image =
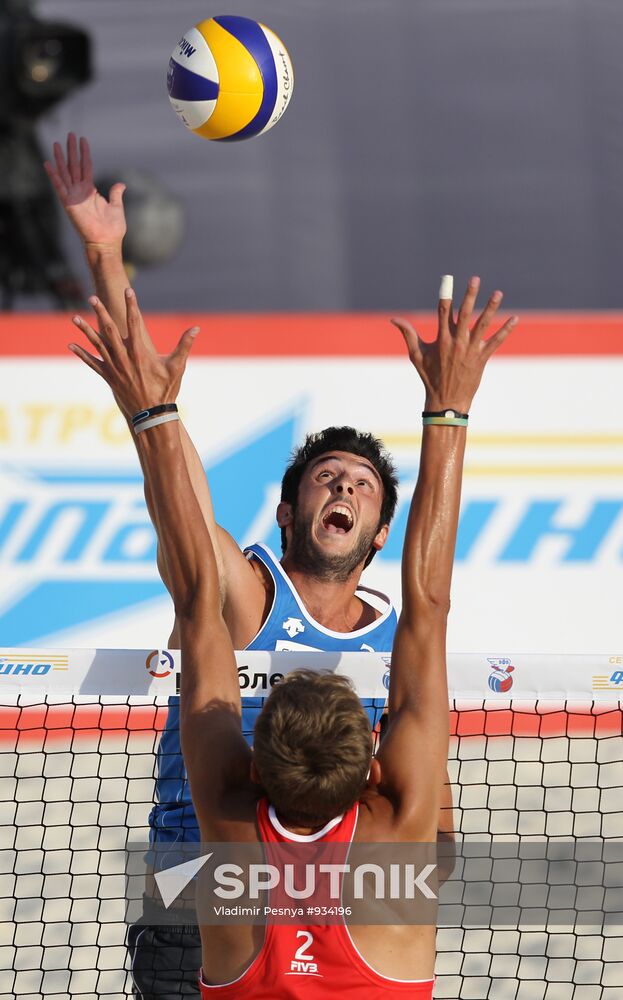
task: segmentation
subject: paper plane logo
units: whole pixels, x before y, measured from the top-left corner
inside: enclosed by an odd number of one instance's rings
[[[170,868],[155,873],[154,877],[162,898],[165,908],[169,908],[210,858],[211,859],[213,851],[200,857]]]

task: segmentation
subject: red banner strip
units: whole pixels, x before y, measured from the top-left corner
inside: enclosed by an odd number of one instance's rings
[[[95,751],[102,740],[127,740],[132,733],[133,737],[143,736],[152,742],[165,726],[167,710],[165,706],[145,705],[102,705],[95,702],[91,704],[0,706],[0,748],[3,752],[42,751],[49,747],[57,749],[61,746],[68,751],[78,742],[90,743]],[[597,715],[588,703],[585,711],[555,711],[551,712],[502,710],[492,711],[477,708],[450,712],[450,735],[463,738],[488,736],[602,738],[620,738],[623,734],[623,715],[617,707],[604,711],[602,705]]]
[[[146,314],[146,321],[159,351],[167,352],[175,345],[182,332],[190,326],[199,325],[202,331],[193,348],[193,355],[220,357],[381,357],[402,356],[405,350],[401,335],[389,322],[387,314]],[[604,356],[623,355],[623,312],[589,313],[530,313],[522,313],[519,326],[499,352],[506,356]],[[84,338],[73,325],[69,315],[56,314],[0,314],[0,355],[5,357],[68,356],[67,345],[70,341],[83,342]],[[409,317],[421,336],[429,341],[435,337],[436,318],[433,313],[419,313]]]

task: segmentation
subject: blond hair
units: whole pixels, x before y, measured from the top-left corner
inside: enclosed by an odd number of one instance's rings
[[[254,761],[264,791],[282,819],[296,825],[322,824],[352,807],[365,787],[372,754],[370,723],[349,679],[329,672],[298,670],[289,674],[273,689],[256,722],[254,733]]]

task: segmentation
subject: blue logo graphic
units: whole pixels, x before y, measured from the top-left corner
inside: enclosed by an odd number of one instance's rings
[[[34,661],[20,660],[12,660],[5,657],[0,659],[0,678],[7,676],[12,677],[19,676],[20,678],[45,676],[52,671],[69,671],[67,654],[50,654],[49,658]]]
[[[492,671],[488,679],[488,684],[491,690],[497,693],[503,693],[507,692],[512,688],[513,682],[512,674],[515,668],[511,663],[510,659],[506,657],[498,657],[494,658],[487,658]]]
[[[52,668],[52,664],[48,663],[33,663],[11,662],[0,660],[0,676],[10,675],[39,676],[48,674]]]
[[[0,589],[0,633],[4,646],[23,646],[115,612],[130,611],[167,594],[156,568],[156,539],[143,500],[143,483],[140,471],[46,471],[13,467],[4,471],[12,489],[9,501],[0,507],[0,562],[3,567]],[[298,436],[299,410],[245,441],[235,450],[207,464],[216,516],[241,544],[260,540],[280,552],[280,535],[274,517],[283,470]]]

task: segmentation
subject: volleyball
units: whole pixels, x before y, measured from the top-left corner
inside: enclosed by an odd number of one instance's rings
[[[200,22],[183,35],[170,58],[167,79],[169,98],[172,106],[185,127],[203,138],[221,141],[241,140],[262,134],[274,126],[286,110],[293,92],[293,68],[288,52],[279,38],[263,24],[241,16],[226,15],[213,17]]]

